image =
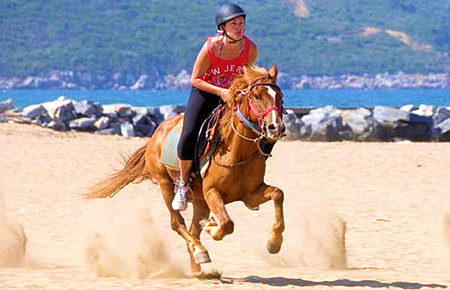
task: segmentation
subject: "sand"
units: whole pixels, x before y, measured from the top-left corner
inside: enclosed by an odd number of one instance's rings
[[[204,272],[220,279],[191,279],[185,243],[170,227],[168,213],[157,185],[150,182],[129,185],[114,198],[88,201],[81,200],[81,195],[89,186],[121,166],[120,153],[130,154],[145,143],[145,139],[95,135],[86,133],[58,132],[30,125],[0,124],[1,163],[0,186],[0,289],[169,289],[180,287],[195,289],[226,288],[243,288],[254,289],[274,287],[341,288],[444,288],[450,286],[450,143],[353,143],[317,143],[290,141],[278,143],[268,164],[266,182],[284,189],[286,229],[281,253],[269,255],[264,249],[273,218],[273,204],[268,202],[258,211],[251,211],[239,202],[227,206],[235,225],[235,232],[220,242],[214,241],[206,234],[202,234],[202,241],[209,251],[213,262],[204,266]],[[188,222],[192,213],[191,206],[184,214]]]

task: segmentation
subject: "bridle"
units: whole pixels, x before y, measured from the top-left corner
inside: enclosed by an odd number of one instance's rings
[[[231,126],[234,132],[240,137],[248,141],[254,142],[257,146],[257,150],[246,159],[242,161],[230,165],[219,163],[213,155],[213,161],[219,166],[227,168],[231,168],[245,164],[254,158],[259,151],[263,156],[268,157],[273,156],[262,151],[260,143],[264,138],[268,138],[264,129],[265,123],[264,116],[273,111],[275,111],[285,115],[286,111],[282,105],[278,106],[274,105],[269,106],[261,111],[255,106],[252,100],[253,93],[252,89],[257,86],[269,86],[277,89],[281,92],[280,86],[272,82],[256,82],[248,85],[246,89],[238,91],[239,96],[242,98],[246,97],[248,99],[247,114],[248,116],[250,111],[254,113],[258,118],[258,124],[254,123],[244,116],[244,115],[240,109],[239,104],[236,104],[233,109],[235,113],[231,120]],[[234,124],[234,117],[236,114],[243,125],[251,129],[257,136],[256,138],[248,138],[237,131]]]
[[[264,117],[271,112],[275,111],[281,114],[285,114],[287,112],[281,104],[280,106],[272,105],[267,107],[261,111],[257,108],[253,101],[252,97],[254,94],[252,89],[257,86],[269,86],[275,88],[281,92],[280,87],[276,84],[272,82],[254,82],[256,83],[249,84],[247,88],[243,90],[239,91],[241,98],[246,97],[248,101],[247,110],[247,116],[251,112],[257,116],[258,120],[258,124],[256,124],[247,119],[241,111],[239,106],[237,105],[233,108],[236,114],[244,125],[249,128],[258,135],[258,139],[266,137],[263,129],[265,125]]]
[[[258,83],[254,83],[249,86],[247,91],[248,97],[248,109],[246,110],[253,112],[258,118],[258,124],[261,129],[262,129],[262,125],[264,124],[264,116],[273,111],[277,111],[278,113],[282,114],[283,110],[282,106],[279,107],[275,105],[272,105],[264,109],[262,112],[258,110],[258,108],[254,105],[252,95],[255,95],[252,91],[253,88],[257,86],[269,86],[278,89],[281,93],[281,90],[277,84],[269,82],[262,82]]]

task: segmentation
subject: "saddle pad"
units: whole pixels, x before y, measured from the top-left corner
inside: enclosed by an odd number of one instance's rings
[[[165,141],[164,145],[162,149],[161,158],[161,162],[167,167],[171,169],[179,171],[179,166],[177,152],[177,146],[181,135],[179,126],[175,126],[169,133]],[[215,152],[216,142],[213,142],[210,147],[208,152],[199,161],[200,165],[200,169],[201,177],[203,178],[207,172],[210,164],[212,154]]]
[[[166,166],[170,168],[175,170],[179,170],[179,166],[178,161],[177,152],[176,148],[180,138],[180,134],[177,129],[176,125],[170,132],[167,137],[164,144],[161,155],[161,162]]]

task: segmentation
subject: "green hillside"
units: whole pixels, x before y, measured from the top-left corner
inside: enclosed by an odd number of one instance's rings
[[[117,72],[134,77],[144,73],[157,78],[169,73],[177,73],[183,69],[190,70],[196,55],[206,36],[215,34],[214,14],[216,9],[223,1],[187,0],[113,0],[1,0],[0,5],[0,76],[5,77],[46,74],[51,70],[87,72],[103,75],[110,75]],[[334,75],[346,73],[358,74],[402,71],[406,73],[425,72],[450,72],[450,1],[364,0],[333,1],[327,0],[304,0],[266,1],[248,0],[235,2],[242,5],[248,13],[247,33],[260,48],[259,64],[266,66],[276,62],[283,72],[295,76],[303,74],[314,75]]]

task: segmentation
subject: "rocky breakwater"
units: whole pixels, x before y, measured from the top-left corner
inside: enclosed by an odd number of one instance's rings
[[[0,121],[6,122],[7,121],[30,124],[34,124],[56,130],[61,131],[70,131],[68,130],[93,132],[97,134],[115,134],[122,135],[126,137],[147,137],[152,135],[159,123],[168,118],[177,114],[184,112],[184,106],[170,105],[158,107],[133,107],[127,104],[100,105],[91,101],[76,101],[61,97],[54,101],[29,106],[19,110],[14,109],[14,101],[10,99],[0,103]]]
[[[287,139],[295,140],[318,141],[341,141],[345,140],[364,141],[396,141],[400,140],[421,141],[450,141],[450,107],[442,107],[423,105],[416,107],[412,105],[405,105],[399,109],[390,107],[380,106],[376,106],[372,109],[363,108],[349,109],[340,109],[330,106],[310,110],[310,111],[299,113],[292,110],[288,110],[288,114],[284,116],[284,120],[287,130]]]
[[[405,105],[399,109],[381,106],[377,106],[372,109],[363,108],[349,109],[340,109],[330,106],[314,109],[289,109],[284,118],[287,130],[287,140],[322,141],[341,141],[345,140],[364,141],[395,141],[400,140],[423,141],[450,141],[450,107],[442,107],[423,105],[416,107],[412,105]],[[93,132],[97,134],[117,134],[129,137],[133,136],[142,137],[151,136],[158,125],[164,120],[170,117],[184,112],[185,106],[172,105],[157,107],[135,107],[125,104],[101,105],[88,100],[76,101],[61,97],[54,101],[29,106],[19,110],[15,109],[13,100],[9,99],[0,103],[0,121],[10,121],[22,123],[34,124],[61,131],[71,130]]]

